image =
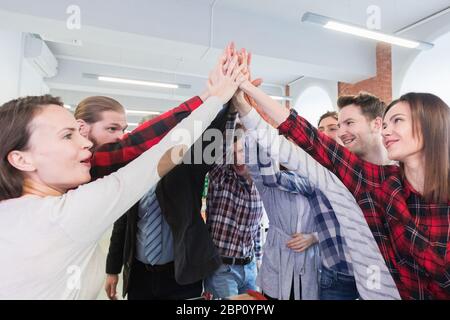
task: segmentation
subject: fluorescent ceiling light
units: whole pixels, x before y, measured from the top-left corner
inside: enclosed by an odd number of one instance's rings
[[[419,41],[414,41],[371,30],[361,27],[338,21],[334,19],[324,16],[316,14],[310,12],[306,12],[302,18],[302,22],[308,22],[317,24],[329,29],[354,35],[361,37],[379,41],[391,44],[408,48],[413,48],[423,50],[432,48],[433,44],[425,42]]]
[[[341,23],[330,21],[324,26],[325,28],[351,34],[358,36],[367,38],[375,40],[405,47],[410,48],[417,48],[420,46],[420,42],[400,38],[361,28],[347,25]]]
[[[126,113],[128,114],[132,114],[149,115],[157,115],[161,114],[161,112],[153,111],[148,111],[132,110],[126,109]]]
[[[149,111],[133,110],[127,109],[125,110],[127,114],[145,115],[160,115],[161,113],[162,112],[154,111]],[[70,105],[66,104],[64,104],[64,108],[71,110],[72,108]]]
[[[275,100],[286,101],[284,100],[291,101],[292,99],[291,97],[277,96],[271,95],[270,97]]]
[[[181,87],[177,84],[173,84],[158,82],[154,82],[139,80],[126,79],[113,77],[103,76],[99,76],[96,78],[100,81],[119,83],[126,84],[138,85],[156,87],[174,89]]]
[[[127,122],[128,126],[138,126],[139,124],[138,123],[134,123],[128,122],[128,124]]]

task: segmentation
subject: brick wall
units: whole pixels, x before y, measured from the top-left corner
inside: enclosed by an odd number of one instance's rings
[[[290,95],[290,89],[289,85],[286,85],[285,88],[285,96],[289,97]],[[286,108],[290,109],[291,107],[290,101],[287,100],[285,103]]]
[[[338,82],[338,96],[349,94],[352,95],[357,94],[361,91],[365,91],[375,95],[382,99],[386,104],[392,101],[392,67],[391,46],[383,43],[378,43],[376,49],[376,65],[377,73],[375,77],[371,78],[352,84]]]

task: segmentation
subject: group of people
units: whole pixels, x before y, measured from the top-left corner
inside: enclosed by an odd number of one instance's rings
[[[449,195],[450,109],[439,97],[426,93],[408,93],[386,105],[379,98],[367,93],[338,97],[338,112],[328,112],[321,117],[316,128],[293,110],[283,107],[258,88],[261,80],[252,80],[249,67],[252,56],[244,49],[238,50],[230,43],[211,72],[204,92],[159,116],[144,122],[126,135],[126,114],[122,105],[109,97],[89,97],[78,104],[74,115],[64,108],[61,100],[50,95],[19,98],[0,106],[0,251],[0,299],[95,299],[106,279],[105,289],[109,299],[116,299],[119,274],[123,274],[123,295],[131,299],[191,299],[208,292],[215,298],[225,298],[258,289],[268,299],[291,300],[414,299],[450,299]],[[112,225],[113,229],[106,262],[97,243]],[[205,176],[209,178],[205,221],[200,215]],[[265,214],[269,221],[267,236],[262,236],[261,220]]]

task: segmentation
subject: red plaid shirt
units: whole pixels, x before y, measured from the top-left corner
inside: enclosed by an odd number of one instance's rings
[[[354,154],[323,134],[318,132],[314,127],[292,110],[289,118],[278,127],[280,133],[292,139],[320,163],[339,177],[348,189],[352,192],[361,208],[383,256],[403,299],[450,299],[450,247],[449,242],[450,202],[445,204],[427,203],[420,194],[416,192],[402,175],[398,166],[379,166],[362,160]]]
[[[141,154],[155,145],[173,128],[180,122],[189,115],[204,102],[197,96],[186,101],[179,106],[162,114],[157,117],[145,122],[134,130],[124,136],[119,142],[106,144],[100,147],[94,154],[91,160],[91,172],[92,180],[97,179],[116,171],[133,160]]]

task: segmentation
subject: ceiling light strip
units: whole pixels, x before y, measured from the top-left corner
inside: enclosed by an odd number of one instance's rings
[[[178,89],[180,86],[176,84],[172,84],[159,82],[153,82],[140,80],[136,80],[120,78],[104,76],[98,76],[97,80],[101,81],[117,83],[125,84],[138,85],[156,87],[174,89]]]
[[[302,22],[307,22],[316,24],[320,25],[325,28],[361,37],[379,41],[403,47],[423,50],[432,48],[433,44],[425,42],[419,41],[410,40],[391,35],[357,26],[347,23],[338,21],[334,19],[324,16],[316,14],[310,12],[306,12],[302,17]]]

